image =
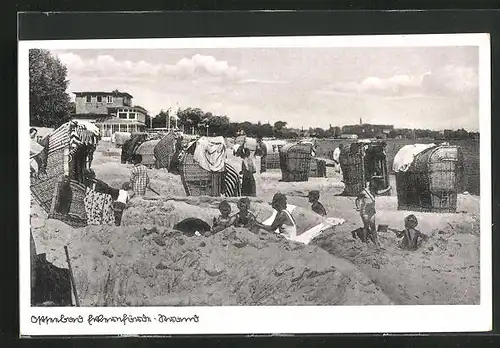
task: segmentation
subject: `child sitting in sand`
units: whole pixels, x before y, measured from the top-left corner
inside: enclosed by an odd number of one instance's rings
[[[405,218],[405,229],[402,231],[395,231],[398,238],[404,237],[400,245],[401,249],[411,250],[417,250],[422,241],[427,240],[428,236],[422,233],[415,228],[418,224],[417,218],[412,214]]]
[[[270,203],[273,208],[278,212],[273,223],[269,226],[259,222],[255,222],[255,226],[264,230],[268,232],[273,232],[279,229],[279,235],[292,239],[297,236],[297,231],[296,224],[291,214],[287,210],[287,199],[285,195],[279,192],[274,195],[271,203]]]
[[[375,217],[376,213],[375,206],[375,196],[376,194],[375,181],[372,177],[372,180],[367,183],[367,187],[359,194],[355,201],[356,209],[360,212],[360,216],[362,220],[363,224],[363,231],[364,235],[362,239],[364,241],[368,241],[368,238],[376,245],[380,246],[375,225]]]
[[[231,221],[231,225],[238,227],[251,228],[255,220],[255,215],[250,212],[250,198],[244,197],[238,201],[237,206],[240,211],[233,216],[234,221]]]
[[[226,228],[229,224],[231,218],[230,215],[231,211],[231,207],[229,203],[225,200],[220,203],[218,207],[220,212],[220,214],[218,217],[214,217],[213,222],[213,229],[217,228],[218,227],[222,227]]]
[[[254,214],[249,211],[250,207],[250,201],[248,197],[243,197],[238,201],[237,206],[239,210],[237,213],[230,217],[227,221],[223,221],[222,219],[226,219],[225,214],[230,215],[230,206],[226,201],[229,211],[222,212],[221,210],[221,222],[214,226],[211,232],[206,233],[205,236],[212,235],[221,231],[230,226],[248,228],[252,228],[255,220]]]
[[[314,190],[309,192],[308,197],[309,203],[313,203],[311,207],[313,211],[320,215],[325,216],[327,215],[326,209],[324,207],[319,201],[320,196],[320,192],[316,190]]]

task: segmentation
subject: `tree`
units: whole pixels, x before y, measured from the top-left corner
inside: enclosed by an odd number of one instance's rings
[[[287,123],[287,122],[282,121],[278,121],[274,123],[274,127],[276,130],[281,131],[286,127]]]
[[[71,110],[70,97],[66,92],[69,82],[67,79],[67,69],[58,58],[54,57],[48,50],[36,49],[29,50],[30,108],[30,124],[33,126],[39,126],[55,128],[70,120]]]
[[[186,126],[186,131],[190,130],[194,131],[194,128],[198,127],[199,124],[203,121],[205,117],[205,113],[201,109],[197,108],[190,108],[189,108],[179,111],[177,115],[179,118],[179,125]]]
[[[165,128],[168,122],[168,113],[162,110],[161,112],[153,117],[149,116],[151,115],[146,115],[146,126],[148,127],[152,126],[152,128]]]
[[[283,137],[283,130],[286,126],[287,124],[287,122],[282,121],[278,121],[274,123],[274,136],[279,137],[277,138]]]

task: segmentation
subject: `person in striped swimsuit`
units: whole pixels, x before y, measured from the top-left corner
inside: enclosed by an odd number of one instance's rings
[[[362,220],[363,224],[363,242],[367,242],[368,238],[376,245],[380,246],[378,239],[375,223],[375,217],[376,213],[375,204],[376,191],[375,182],[373,178],[367,185],[367,186],[358,196],[355,201],[356,209],[360,212],[360,216]]]

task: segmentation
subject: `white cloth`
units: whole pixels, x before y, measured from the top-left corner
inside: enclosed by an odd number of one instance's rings
[[[284,236],[288,239],[305,244],[308,244],[311,240],[319,235],[326,230],[337,225],[344,224],[345,220],[341,218],[335,218],[331,217],[324,220],[324,221],[317,225],[300,234],[300,235],[295,234],[294,236]],[[270,218],[269,218],[262,223],[268,226],[272,225],[277,214],[277,210],[274,210]],[[294,210],[296,206],[288,204],[287,205],[286,211],[291,215]],[[278,228],[275,232],[275,233],[279,233]]]
[[[326,218],[323,222],[313,227],[301,234],[295,237],[294,241],[300,242],[304,244],[309,244],[310,241],[319,235],[326,230],[337,225],[343,224],[346,220],[339,218]]]
[[[30,159],[34,157],[44,150],[44,147],[32,139],[29,140],[31,140],[30,149]]]
[[[120,202],[126,204],[128,201],[128,192],[125,190],[120,189],[119,192],[118,199],[117,197],[116,202]]]
[[[339,162],[340,156],[340,148],[338,147],[334,150],[333,155],[333,160],[337,162]]]
[[[221,136],[212,138],[204,137],[200,138],[197,142],[195,151],[194,156],[195,161],[204,169],[208,171],[219,172],[223,171],[225,167],[226,152],[226,148],[224,138]]]
[[[98,136],[100,135],[100,131],[98,127],[94,124],[88,121],[82,120],[74,120],[77,124],[85,126],[86,129]]]
[[[413,162],[416,156],[425,150],[437,146],[434,144],[415,144],[411,145],[406,145],[401,148],[397,153],[394,158],[393,167],[394,172],[406,172]]]

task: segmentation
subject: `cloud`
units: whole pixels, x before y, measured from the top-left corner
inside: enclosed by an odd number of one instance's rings
[[[286,84],[290,83],[289,81],[273,80],[252,79],[251,79],[247,79],[239,81],[240,84]]]
[[[196,76],[207,76],[225,78],[231,80],[240,78],[246,73],[235,66],[230,65],[227,61],[219,61],[215,57],[197,54],[187,58],[183,58],[174,64],[154,64],[144,61],[134,62],[127,60],[118,60],[110,55],[100,55],[93,59],[84,60],[78,54],[71,53],[62,53],[58,55],[59,59],[67,66],[71,74],[84,74],[88,76],[108,76],[123,77],[131,79],[135,77],[143,77],[148,76],[153,77],[170,76],[180,78],[184,78]]]
[[[359,82],[341,82],[328,86],[322,93],[332,93],[362,95],[376,95],[388,97],[432,96],[434,97],[464,95],[472,95],[477,94],[478,88],[478,75],[476,70],[469,67],[448,65],[429,72],[418,75],[406,75],[398,74],[387,78],[383,78],[371,76],[364,79]]]

